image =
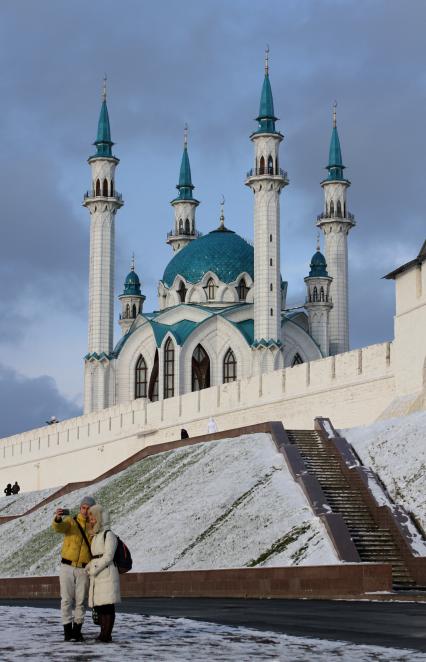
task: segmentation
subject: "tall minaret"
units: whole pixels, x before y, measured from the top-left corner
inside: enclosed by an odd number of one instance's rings
[[[332,301],[329,293],[332,280],[328,274],[326,261],[323,255],[320,251],[319,237],[318,236],[317,249],[311,260],[309,275],[304,279],[307,289],[306,301],[305,306],[308,314],[309,332],[312,337],[319,346],[324,357],[329,356],[329,315],[332,308]]]
[[[115,169],[120,160],[112,155],[112,145],[109,119],[106,98],[106,76],[104,81],[97,136],[95,144],[97,152],[88,159],[92,173],[92,188],[85,195],[83,204],[90,212],[90,255],[89,278],[89,310],[88,353],[86,357],[85,382],[85,413],[102,409],[112,404],[109,382],[106,372],[109,366],[109,357],[113,348],[114,277],[114,253],[115,213],[123,205],[122,196],[115,191]]]
[[[343,163],[336,119],[336,102],[333,107],[333,126],[329,153],[328,176],[321,184],[324,191],[324,210],[317,220],[317,225],[323,231],[325,240],[325,255],[329,276],[333,279],[330,288],[330,293],[333,304],[329,317],[330,333],[330,355],[349,351],[348,291],[348,261],[347,238],[349,232],[355,224],[354,216],[347,211],[346,192],[351,183],[344,176],[343,171],[345,167]]]
[[[174,208],[175,220],[175,228],[168,233],[166,242],[172,246],[174,252],[178,251],[198,236],[195,223],[195,211],[200,202],[193,198],[192,192],[194,188],[192,184],[191,173],[188,151],[188,128],[185,124],[184,133],[184,146],[180,169],[179,182],[176,187],[179,192],[179,196],[170,202]]]
[[[265,53],[265,75],[261,94],[259,114],[257,118],[258,128],[250,137],[254,145],[254,168],[248,173],[246,183],[254,192],[254,338],[253,349],[260,351],[254,363],[254,371],[265,372],[274,369],[276,353],[281,347],[281,288],[280,265],[280,193],[282,188],[288,184],[287,176],[279,166],[279,146],[284,137],[275,127],[276,118],[274,112],[272,92],[269,77],[269,48]]]

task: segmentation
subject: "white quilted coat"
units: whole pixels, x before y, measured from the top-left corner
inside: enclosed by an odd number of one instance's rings
[[[103,511],[105,517],[100,530],[93,538],[91,544],[91,551],[93,556],[102,554],[101,558],[93,559],[87,567],[90,578],[89,597],[89,607],[121,602],[120,585],[119,573],[113,562],[113,558],[117,545],[117,538],[113,532],[109,530],[109,519],[107,511]]]

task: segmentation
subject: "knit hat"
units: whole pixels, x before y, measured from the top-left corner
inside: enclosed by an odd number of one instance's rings
[[[95,505],[96,502],[94,498],[88,495],[86,497],[85,495],[81,501],[80,506],[87,505],[90,507],[94,505]]]

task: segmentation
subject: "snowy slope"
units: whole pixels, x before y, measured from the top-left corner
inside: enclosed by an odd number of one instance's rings
[[[94,626],[88,617],[84,625],[85,642],[79,643],[61,641],[60,611],[54,609],[15,607],[0,607],[0,659],[4,662],[43,662],[47,659],[51,662],[61,662],[73,660],[92,662],[96,660],[104,662],[116,662],[120,660],[135,662],[150,660],[157,662],[195,662],[203,660],[213,662],[278,660],[288,662],[373,662],[419,662],[426,659],[424,653],[413,650],[389,648],[291,636],[243,627],[233,627],[181,618],[177,619],[131,614],[117,614],[112,643],[107,645],[94,641],[100,629]]]
[[[58,490],[61,488],[55,487],[32,492],[23,493],[16,496],[5,497],[0,499],[0,517],[23,514]]]
[[[354,447],[364,464],[371,467],[379,476],[393,499],[415,515],[422,527],[426,530],[426,412],[420,412],[407,416],[378,422],[369,426],[342,430],[341,433]]]
[[[98,501],[111,510],[114,529],[131,548],[135,571],[200,568],[239,567],[253,565],[281,565],[338,563],[337,558],[321,522],[313,515],[300,487],[295,483],[269,435],[257,434],[191,446],[146,458],[122,472],[94,486],[92,493]],[[57,573],[61,537],[49,528],[53,512],[60,505],[77,511],[79,501],[89,488],[84,488],[50,503],[32,514],[0,526],[0,576],[40,575]]]

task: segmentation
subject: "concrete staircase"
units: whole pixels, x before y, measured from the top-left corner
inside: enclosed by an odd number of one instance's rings
[[[347,526],[360,557],[363,562],[378,562],[391,564],[394,587],[404,589],[414,587],[415,583],[397,546],[389,529],[380,526],[376,523],[362,494],[357,485],[351,484],[350,480],[343,472],[339,459],[332,449],[326,446],[317,432],[310,430],[286,430],[287,434],[291,443],[296,445],[310,474],[314,475],[320,484],[332,511],[341,515]]]

